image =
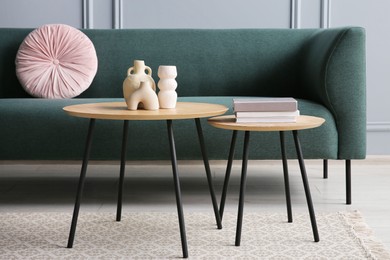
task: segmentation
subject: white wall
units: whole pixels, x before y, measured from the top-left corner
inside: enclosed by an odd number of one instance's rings
[[[367,124],[368,150],[368,155],[381,154],[390,154],[390,87],[390,17],[390,0],[243,0],[237,1],[215,0],[160,0],[146,1],[124,0],[0,0],[0,27],[37,27],[46,23],[65,23],[80,28],[252,28],[324,28],[351,25],[366,27],[367,37],[367,92],[368,120]]]

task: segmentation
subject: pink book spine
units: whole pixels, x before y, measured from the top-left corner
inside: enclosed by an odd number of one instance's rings
[[[244,102],[243,103],[237,102],[239,103],[234,103],[234,111],[237,112],[247,112],[254,111],[263,112],[267,111],[272,112],[293,111],[297,111],[297,103],[295,102],[252,102],[254,103]]]

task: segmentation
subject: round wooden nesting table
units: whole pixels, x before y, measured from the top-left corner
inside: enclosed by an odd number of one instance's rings
[[[280,142],[283,166],[287,209],[288,222],[292,222],[292,215],[289,182],[287,161],[285,149],[284,133],[287,131],[292,131],[303,183],[314,237],[315,242],[319,242],[319,237],[317,225],[306,171],[301,148],[298,136],[298,130],[314,128],[321,126],[326,121],[322,118],[310,116],[298,116],[296,122],[276,123],[236,123],[234,115],[229,115],[225,116],[221,116],[208,119],[208,123],[214,127],[233,131],[228,161],[221,200],[220,205],[220,215],[222,220],[225,203],[228,185],[233,161],[237,131],[245,131],[241,176],[240,191],[237,223],[236,232],[235,245],[239,246],[241,241],[241,237],[243,214],[244,200],[246,184],[247,166],[249,154],[248,151],[250,135],[250,131],[278,131],[280,136]]]
[[[302,115],[298,117],[296,122],[276,123],[235,123],[235,115],[229,115],[225,116],[222,116],[210,118],[208,121],[209,124],[215,127],[229,130],[250,131],[287,131],[308,129],[318,127],[322,125],[326,121],[322,118]]]
[[[187,102],[178,102],[175,109],[144,110],[128,110],[125,102],[105,102],[101,103],[92,103],[73,105],[62,108],[65,112],[72,116],[94,119],[115,120],[166,120],[189,119],[202,118],[215,116],[223,114],[229,109],[224,106],[218,104]]]
[[[188,250],[181,198],[180,181],[179,179],[175,145],[172,125],[172,121],[184,119],[194,119],[195,121],[207,178],[215,216],[218,229],[222,228],[218,207],[212,182],[212,178],[201,125],[200,118],[222,115],[229,109],[224,106],[216,104],[188,102],[178,102],[175,109],[161,109],[153,111],[149,110],[128,110],[125,102],[105,102],[101,103],[90,103],[67,106],[62,109],[71,116],[91,119],[90,121],[84,155],[79,181],[68,243],[68,248],[72,248],[74,239],[83,188],[91,147],[93,133],[96,119],[103,120],[124,120],[123,130],[121,159],[120,176],[118,191],[117,213],[116,220],[121,221],[123,187],[126,159],[126,153],[128,133],[128,122],[131,120],[166,120],[167,124],[170,152],[173,174],[180,231],[183,257],[188,258]]]

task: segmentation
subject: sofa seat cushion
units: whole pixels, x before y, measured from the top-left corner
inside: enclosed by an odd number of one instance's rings
[[[0,153],[0,160],[81,160],[84,149],[89,120],[82,118],[68,116],[62,109],[65,106],[74,104],[110,101],[125,101],[121,99],[3,99],[0,103],[1,118],[0,123],[3,127],[0,139],[1,146]],[[335,121],[329,111],[321,105],[305,100],[298,100],[298,106],[302,115],[313,115],[325,118],[326,123],[318,128],[300,131],[300,137],[304,157],[308,159],[337,158],[337,147],[338,138]],[[129,128],[128,153],[128,160],[166,160],[170,159],[166,121],[130,121]],[[121,134],[123,123],[119,121],[109,120],[97,120],[92,146],[91,159],[96,160],[119,160],[121,148]],[[194,120],[176,120],[173,125],[178,160],[202,160]],[[204,133],[207,151],[210,159],[227,159],[230,143],[231,131],[217,129],[207,124],[207,119],[202,119],[202,125]],[[251,134],[250,153],[250,159],[273,159],[280,158],[279,134],[275,132],[265,133],[255,133]],[[230,108],[227,113],[232,113],[232,97],[180,97],[178,101],[204,102],[222,104]],[[289,158],[296,158],[293,142],[292,135],[286,134],[286,140],[287,154]],[[238,136],[236,151],[236,158],[241,158],[241,148],[243,136],[241,132]]]

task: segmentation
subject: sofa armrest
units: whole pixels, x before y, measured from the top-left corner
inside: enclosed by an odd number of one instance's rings
[[[327,29],[314,34],[308,42],[304,49],[304,59],[302,65],[301,77],[302,83],[300,92],[303,97],[320,103],[327,107],[333,115],[337,125],[339,142],[338,159],[361,159],[365,158],[366,152],[366,85],[365,42],[365,32],[364,28],[350,27],[349,28]]]

